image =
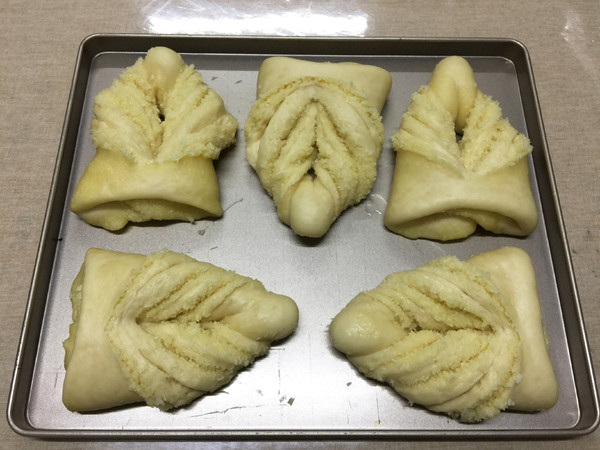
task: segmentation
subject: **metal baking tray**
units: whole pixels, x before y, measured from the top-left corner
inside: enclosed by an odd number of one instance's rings
[[[592,432],[599,423],[598,395],[591,361],[528,53],[523,45],[511,39],[212,37],[144,35],[94,35],[85,39],[80,47],[27,307],[8,406],[8,422],[17,433],[41,438],[282,439],[398,439],[539,438],[572,437]],[[300,324],[294,335],[280,343],[221,390],[171,413],[144,406],[132,406],[96,413],[70,413],[61,402],[64,373],[62,341],[67,337],[72,314],[68,291],[89,246],[146,254],[165,247],[263,281],[267,289],[293,297],[300,309]],[[443,255],[455,255],[461,259],[509,244],[528,251],[537,273],[542,312],[551,343],[550,355],[561,388],[558,403],[551,410],[538,413],[503,412],[496,419],[468,426],[409,404],[387,386],[362,377],[328,341],[328,323],[356,293],[375,287],[391,272],[410,269]],[[67,209],[75,185],[94,153],[89,131],[94,96],[148,50],[160,44],[180,53],[202,73],[206,82],[222,96],[228,109],[240,121],[237,144],[223,152],[216,165],[225,213],[221,219],[191,223],[165,222],[130,226],[115,234],[87,225]],[[391,184],[394,160],[390,139],[410,101],[410,95],[428,80],[436,61],[452,53],[466,57],[473,66],[480,89],[497,100],[514,127],[528,135],[534,148],[530,161],[532,186],[541,217],[537,230],[525,239],[479,232],[459,242],[441,243],[425,240],[409,240],[386,230],[382,219]],[[255,97],[257,71],[262,61],[270,55],[286,55],[318,61],[353,61],[381,66],[393,74],[393,86],[383,113],[386,138],[374,187],[366,200],[344,213],[321,240],[301,239],[278,220],[275,208],[245,159],[242,127]]]

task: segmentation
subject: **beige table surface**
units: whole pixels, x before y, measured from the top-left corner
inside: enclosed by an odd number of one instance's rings
[[[596,181],[600,170],[600,125],[598,118],[600,98],[600,4],[597,0],[579,1],[541,1],[507,0],[496,2],[450,0],[446,1],[400,1],[346,0],[322,2],[296,1],[218,1],[78,0],[49,2],[40,0],[3,0],[0,4],[0,247],[0,307],[2,324],[0,328],[0,404],[5,411],[31,276],[65,112],[78,46],[85,37],[94,33],[274,34],[285,35],[343,35],[441,37],[505,37],[520,40],[530,51],[547,136],[596,372],[600,369],[600,321],[598,291],[600,272],[600,190]],[[106,447],[106,443],[42,442],[18,436],[4,420],[0,426],[0,448],[57,448]],[[487,443],[503,447],[560,448],[573,445],[579,448],[600,448],[599,431],[576,441]],[[412,447],[414,443],[331,443],[320,443],[320,447]],[[350,17],[355,20],[330,20],[327,25],[313,19],[319,15],[332,18]],[[439,448],[452,447],[458,443],[431,442],[422,445]],[[147,447],[148,443],[111,443],[116,447]],[[459,443],[461,447],[480,447],[481,443]],[[269,13],[280,19],[270,21],[261,20]],[[260,446],[278,446],[271,443]]]

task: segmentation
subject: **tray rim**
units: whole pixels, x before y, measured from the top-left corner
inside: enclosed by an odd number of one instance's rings
[[[476,439],[513,439],[570,438],[586,435],[595,431],[600,422],[599,396],[572,262],[540,109],[530,57],[524,44],[513,38],[415,37],[346,36],[342,37],[310,36],[250,36],[120,33],[96,33],[85,37],[79,46],[42,228],[19,341],[6,411],[9,426],[20,435],[44,439],[154,439],[158,438],[169,439],[198,438],[212,440],[225,438],[233,440],[293,438],[302,440],[323,439],[442,439],[453,440]],[[95,56],[102,52],[143,52],[154,45],[166,45],[181,53],[240,54],[255,55],[266,54],[255,49],[266,43],[278,45],[269,49],[269,54],[322,55],[367,55],[356,49],[368,48],[374,56],[445,56],[452,55],[505,57],[515,64],[520,92],[526,89],[533,100],[531,105],[524,105],[527,128],[535,127],[539,132],[540,141],[532,144],[541,148],[536,154],[541,167],[536,166],[536,183],[540,184],[539,175],[551,191],[552,209],[544,208],[544,218],[549,212],[552,220],[547,220],[547,227],[552,226],[560,237],[560,245],[550,245],[558,289],[568,290],[576,320],[565,327],[576,389],[583,383],[592,399],[591,411],[581,411],[578,423],[571,428],[551,430],[441,430],[382,430],[378,431],[356,430],[316,431],[292,430],[127,430],[57,430],[36,428],[27,421],[27,406],[18,406],[18,398],[29,395],[31,384],[23,385],[22,377],[25,371],[32,371],[35,363],[44,314],[37,320],[36,311],[45,310],[47,294],[40,282],[46,273],[52,273],[57,245],[61,239],[58,234],[66,198],[59,198],[68,183],[72,164],[63,164],[66,149],[73,138],[68,133],[70,127],[79,127],[76,104],[82,105],[91,64]],[[339,53],[318,51],[322,44],[334,47]],[[191,44],[206,43],[206,50],[190,49]],[[400,46],[404,52],[391,54],[386,49]],[[513,59],[519,57],[525,62],[519,68]],[[475,43],[482,44],[476,51],[470,51]],[[418,50],[422,45],[436,52]],[[575,370],[577,361],[584,370]]]

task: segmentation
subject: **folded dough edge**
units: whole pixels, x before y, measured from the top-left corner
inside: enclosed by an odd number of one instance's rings
[[[527,157],[522,159],[514,165],[489,173],[485,177],[471,176],[456,172],[451,168],[430,160],[421,155],[406,151],[398,151],[388,205],[384,214],[384,222],[387,228],[396,233],[411,239],[422,238],[445,241],[465,238],[473,233],[478,225],[487,230],[496,234],[507,234],[517,236],[526,236],[535,230],[538,222],[537,208],[529,184],[529,169]]]
[[[73,284],[70,297],[74,307],[74,321],[70,328],[70,335],[64,343],[65,351],[65,375],[62,398],[64,404],[70,411],[85,411],[101,409],[142,401],[141,397],[130,389],[128,380],[123,375],[118,360],[115,356],[111,344],[104,331],[104,326],[111,316],[114,300],[127,283],[132,271],[145,259],[142,255],[126,254],[92,248],[87,251],[80,271]]]
[[[142,222],[150,220],[179,220],[192,221],[208,217],[220,217],[223,212],[219,199],[219,188],[216,173],[211,160],[200,156],[183,158],[178,161],[134,163],[121,153],[104,150],[99,150],[86,168],[84,174],[80,180],[72,198],[70,210],[89,223],[113,231],[121,229],[129,222]]]
[[[529,256],[525,251],[516,247],[504,247],[493,251],[487,252],[471,257],[468,261],[491,275],[492,280],[505,295],[509,297],[516,313],[515,322],[522,341],[521,350],[522,354],[521,365],[522,378],[513,389],[511,398],[513,402],[509,409],[528,411],[538,411],[552,408],[558,399],[558,386],[556,376],[549,355],[549,344],[546,331],[543,323],[536,278],[533,265]]]

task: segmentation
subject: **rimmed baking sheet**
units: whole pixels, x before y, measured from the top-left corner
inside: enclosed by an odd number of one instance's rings
[[[20,344],[8,409],[8,421],[18,433],[44,438],[302,438],[509,438],[572,437],[592,432],[598,424],[598,398],[583,323],[530,64],[525,47],[511,39],[386,39],[244,38],[140,35],[95,35],[85,39],[80,48]],[[61,400],[64,373],[62,341],[67,337],[71,314],[69,288],[90,246],[144,254],[168,248],[263,281],[267,289],[293,297],[300,309],[300,325],[293,336],[273,346],[268,356],[257,361],[223,389],[174,412],[163,412],[141,405],[85,415],[67,411]],[[559,381],[560,397],[554,409],[536,414],[505,412],[495,419],[473,425],[465,425],[409,404],[384,385],[364,378],[329,343],[327,327],[333,317],[358,292],[376,287],[390,272],[410,269],[443,255],[454,255],[462,259],[507,245],[517,246],[530,253],[537,275],[543,316],[551,343],[550,355]],[[223,97],[227,108],[240,122],[236,145],[224,151],[216,165],[225,213],[221,219],[192,223],[154,223],[128,226],[123,232],[113,233],[87,225],[67,209],[75,185],[94,153],[89,131],[94,96],[148,50],[160,44],[179,52],[203,74],[205,81]],[[382,221],[393,173],[394,155],[390,140],[408,106],[411,94],[427,81],[437,60],[452,53],[465,56],[472,65],[481,90],[497,100],[514,127],[528,135],[535,149],[530,158],[532,188],[542,217],[537,230],[525,239],[479,232],[460,242],[445,243],[406,239],[387,231]],[[353,61],[381,66],[393,74],[393,87],[383,112],[386,139],[372,192],[361,204],[344,212],[323,239],[302,240],[278,220],[273,204],[244,157],[243,125],[254,99],[258,67],[267,56],[280,54],[318,61]]]

